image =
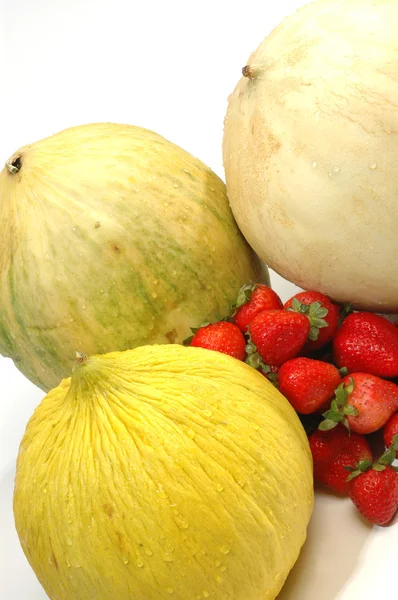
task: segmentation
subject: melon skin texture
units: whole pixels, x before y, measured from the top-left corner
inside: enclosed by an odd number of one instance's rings
[[[70,374],[76,350],[91,354],[127,349],[151,343],[180,343],[191,334],[190,328],[222,318],[228,311],[241,285],[251,280],[269,281],[267,273],[240,233],[230,210],[224,183],[199,160],[155,133],[138,127],[105,123],[74,127],[21,149],[10,158],[0,175],[0,353],[13,359],[16,365],[31,381],[47,391]]]
[[[302,8],[287,18],[265,39],[251,56],[242,77],[230,98],[225,124],[223,150],[227,189],[234,215],[245,237],[263,260],[285,278],[305,289],[314,289],[325,293],[338,302],[352,302],[355,307],[380,312],[398,312],[398,215],[396,163],[398,152],[397,70],[398,56],[398,3],[393,0],[350,0],[342,1],[320,0]]]
[[[21,545],[33,569],[51,600],[144,600],[213,598],[219,600],[273,600],[278,594],[303,545],[313,506],[312,460],[306,435],[293,408],[265,377],[241,361],[211,350],[175,345],[155,345],[90,358],[76,368],[71,379],[66,379],[43,399],[28,424],[20,447],[15,484],[14,505],[15,522]]]

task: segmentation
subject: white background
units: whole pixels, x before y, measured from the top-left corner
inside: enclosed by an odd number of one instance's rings
[[[304,2],[283,0],[274,3],[269,0],[236,2],[221,1],[131,0],[0,0],[0,163],[5,161],[18,147],[73,125],[97,121],[112,121],[139,125],[155,130],[200,158],[223,178],[221,151],[222,129],[228,94],[232,91],[250,54],[277,23]],[[279,600],[368,600],[387,593],[394,584],[397,527],[371,528],[359,518],[349,500],[318,494],[316,510],[311,524],[308,543]],[[0,600],[42,600],[46,598],[22,553],[14,530],[11,501],[15,459],[26,422],[43,394],[22,376],[8,359],[0,359]],[[284,300],[293,294],[295,288],[274,275],[273,284]]]

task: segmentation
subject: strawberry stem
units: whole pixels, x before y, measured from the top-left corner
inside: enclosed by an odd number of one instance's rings
[[[266,375],[271,372],[271,367],[264,362],[259,354],[258,355],[257,349],[251,338],[250,332],[247,335],[248,340],[246,346],[246,357],[245,362],[250,366],[257,370],[257,369],[261,369],[262,372]]]
[[[350,467],[344,467],[346,471],[351,471],[350,475],[347,477],[347,481],[350,481],[361,474],[365,472],[371,468],[376,471],[380,472],[385,470],[387,466],[391,466],[396,457],[396,453],[398,449],[398,435],[394,435],[391,446],[387,449],[377,462],[372,463],[370,460],[366,459],[356,463],[354,468]],[[392,467],[396,472],[398,469],[398,467]]]
[[[353,312],[353,307],[352,303],[348,303],[350,304],[346,304],[341,307],[339,317],[339,325],[340,327],[342,323],[347,316]]]
[[[248,282],[250,283],[242,285],[238,292],[237,298],[235,302],[231,307],[233,316],[239,308],[250,301],[251,297],[258,285],[252,282]]]
[[[321,415],[326,419],[319,424],[319,429],[325,431],[332,429],[341,421],[349,431],[350,429],[349,423],[347,416],[358,416],[358,410],[353,406],[347,403],[348,399],[354,388],[354,383],[353,378],[349,378],[349,382],[346,384],[343,382],[335,389],[335,396],[331,403],[330,409]]]
[[[347,466],[343,468],[348,471],[351,471],[350,475],[347,477],[346,482],[350,481],[368,470],[372,467],[372,461],[368,459],[366,459],[355,463],[355,467],[351,467]]]
[[[314,341],[318,339],[319,335],[319,330],[328,326],[327,322],[324,318],[328,313],[328,309],[323,306],[321,302],[317,301],[313,302],[309,305],[301,303],[297,298],[293,298],[291,307],[286,310],[301,313],[308,317],[310,324],[309,340]]]
[[[398,449],[398,435],[394,435],[392,443],[390,446],[383,454],[380,458],[378,462],[380,465],[384,465],[388,466],[392,464],[394,461],[396,457],[396,453]]]

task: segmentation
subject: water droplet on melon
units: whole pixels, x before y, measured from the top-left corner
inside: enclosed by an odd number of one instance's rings
[[[219,549],[222,554],[227,555],[230,551],[230,546],[226,544],[224,545],[222,545]]]
[[[202,596],[205,598],[208,598],[210,595],[208,591],[207,590],[203,590],[202,592]]]
[[[168,592],[171,596],[174,592],[174,589],[170,587],[166,588],[167,594]]]
[[[159,496],[160,497],[166,499],[168,498],[168,495],[163,488],[164,487],[160,484],[159,483],[157,490],[156,488],[156,492]]]
[[[318,166],[318,163],[315,161],[312,162],[312,167],[315,168]]]
[[[144,551],[147,556],[152,556],[153,554],[152,550],[149,548],[145,548]]]
[[[142,568],[144,565],[144,561],[143,563],[142,559],[138,558],[135,563],[138,568]]]
[[[217,491],[222,492],[224,490],[224,486],[221,484],[219,482],[216,486]]]
[[[175,559],[168,553],[164,553],[163,558],[164,561],[167,562],[171,562]]]
[[[371,162],[373,163],[370,163],[369,167],[372,171],[373,170],[377,169],[377,164],[376,162]]]

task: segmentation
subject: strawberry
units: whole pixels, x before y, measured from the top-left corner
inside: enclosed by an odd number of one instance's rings
[[[285,303],[284,308],[290,310],[305,314],[310,319],[311,328],[308,341],[304,349],[305,353],[311,352],[325,346],[333,337],[337,331],[340,314],[340,307],[333,303],[328,297],[321,293],[313,291],[305,291],[297,294],[291,298]]]
[[[287,361],[280,367],[278,375],[279,387],[280,392],[287,398],[297,412],[303,414],[309,414],[324,408],[326,403],[333,398],[335,390],[341,382],[341,377],[337,368],[333,365],[325,362],[304,357],[299,357]]]
[[[398,435],[398,412],[395,412],[392,416],[387,422],[384,427],[383,434],[384,443],[387,448],[390,447],[393,442],[394,435]],[[398,458],[398,451],[395,457]]]
[[[397,467],[391,466],[394,460],[398,449],[398,435],[395,435],[391,446],[382,456],[377,463],[373,464],[367,460],[358,462],[353,467],[346,469],[352,471],[347,479],[351,486],[349,492],[349,496],[360,512],[367,520],[374,524],[382,526],[391,522],[398,509],[398,478]]]
[[[248,357],[245,361],[256,368],[261,367],[264,372],[269,372],[269,366],[278,367],[288,360],[296,356],[304,345],[309,333],[310,325],[308,318],[302,314],[283,310],[266,310],[259,313],[252,321],[249,326],[250,339],[247,348]]]
[[[241,287],[239,291],[236,304],[233,307],[233,321],[240,329],[244,333],[246,333],[248,325],[258,313],[264,310],[275,310],[283,308],[283,303],[277,294],[270,287],[260,284],[254,284],[250,283]]]
[[[320,429],[325,430],[335,427],[337,422],[343,422],[348,428],[357,433],[366,434],[374,432],[383,427],[394,412],[398,410],[398,386],[392,382],[380,378],[371,374],[358,372],[346,376],[338,387],[330,409],[324,413],[325,420],[320,423]]]
[[[309,437],[309,442],[313,458],[314,470],[314,477],[315,481],[324,485],[341,494],[348,495],[351,486],[347,479],[347,471],[344,467],[352,467],[360,461],[365,460],[372,461],[372,453],[368,443],[365,437],[361,435],[353,433],[350,435],[346,428],[340,424],[334,429],[330,431],[322,431],[318,430],[312,433]]]
[[[246,342],[242,333],[238,327],[232,323],[224,321],[220,321],[215,323],[205,325],[197,329],[192,329],[194,335],[187,341],[190,346],[200,347],[220,352],[241,360],[245,360],[245,350]]]
[[[390,321],[379,315],[367,312],[358,312],[351,314],[346,318],[337,332],[333,342],[334,359],[338,367],[345,366],[351,372],[358,371],[371,373],[380,377],[391,378],[398,376],[398,330]]]

